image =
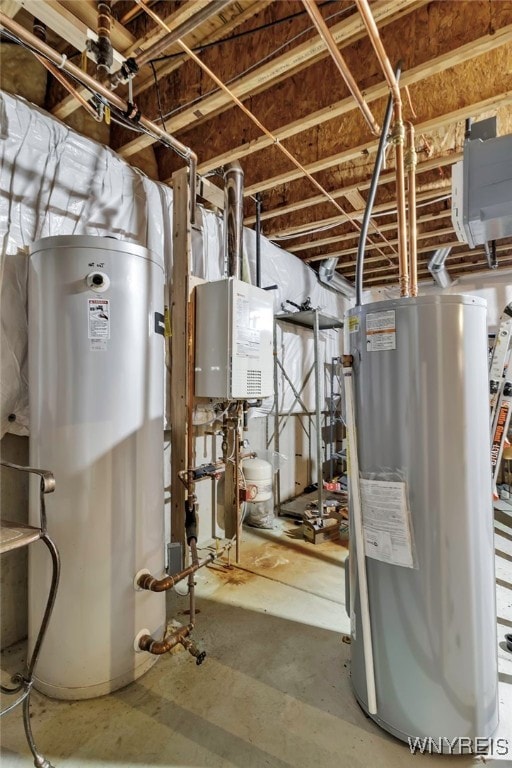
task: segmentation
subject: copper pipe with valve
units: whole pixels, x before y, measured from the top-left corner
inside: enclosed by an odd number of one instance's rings
[[[397,202],[399,270],[400,296],[409,296],[409,269],[407,249],[407,236],[405,190],[404,152],[405,134],[402,116],[402,102],[398,82],[380,37],[379,31],[371,10],[368,0],[356,0],[356,4],[368,33],[371,42],[384,74],[386,80],[393,96],[395,122],[392,133],[392,139],[395,146]]]
[[[101,83],[108,83],[110,72],[113,62],[113,49],[111,39],[111,25],[112,19],[111,12],[111,0],[98,0],[97,7],[97,41],[93,44],[92,49],[95,54],[97,67],[98,78]]]
[[[176,574],[169,575],[161,579],[159,579],[149,573],[142,573],[137,580],[137,586],[141,589],[156,592],[162,592],[167,591],[201,568],[211,563],[220,557],[232,547],[235,539],[231,539],[219,552],[212,552],[200,560],[194,554],[195,549],[192,554],[193,563]]]
[[[189,181],[191,205],[191,218],[194,222],[195,213],[197,156],[190,147],[188,147],[144,116],[135,108],[104,85],[83,71],[69,60],[65,55],[59,53],[0,10],[0,25],[20,41],[28,46],[35,53],[41,55],[70,75],[94,94],[98,94],[107,103],[113,106],[131,118],[130,108],[136,110],[136,118],[140,126],[151,133],[156,139],[172,149],[187,162],[189,169]]]

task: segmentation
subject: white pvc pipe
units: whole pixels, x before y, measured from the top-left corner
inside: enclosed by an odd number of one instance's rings
[[[343,367],[346,403],[346,421],[349,455],[348,470],[350,482],[349,486],[353,524],[353,530],[355,534],[356,553],[363,641],[368,711],[372,715],[377,714],[376,689],[370,612],[369,605],[362,512],[359,478],[359,470],[353,389],[352,367]],[[351,585],[351,594],[355,586]]]

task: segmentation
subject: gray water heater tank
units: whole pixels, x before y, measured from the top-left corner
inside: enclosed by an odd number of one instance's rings
[[[379,725],[398,737],[466,738],[491,737],[498,724],[498,686],[493,525],[488,394],[486,307],[482,298],[447,295],[403,299],[369,304],[349,310],[346,326],[353,364],[360,478],[404,484],[410,545],[392,541],[397,532],[366,536],[366,556],[378,713],[372,716]],[[352,609],[352,685],[360,705],[368,710],[359,594],[353,536],[349,561]],[[379,527],[366,507],[363,494],[363,520],[365,528]],[[406,561],[409,553],[412,567],[396,564],[396,560]],[[367,555],[374,544],[380,560]]]

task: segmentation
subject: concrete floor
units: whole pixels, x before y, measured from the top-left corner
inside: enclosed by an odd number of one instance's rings
[[[474,765],[512,766],[512,755],[503,761],[467,757],[411,756],[408,747],[379,729],[358,707],[351,692],[349,676],[350,647],[342,639],[349,626],[344,607],[343,561],[347,551],[339,542],[313,546],[300,541],[294,524],[279,522],[277,531],[244,531],[243,569],[224,570],[215,566],[198,573],[198,609],[196,639],[208,652],[207,660],[200,668],[184,650],[164,657],[139,681],[112,695],[87,702],[58,702],[33,694],[33,728],[40,748],[58,768],[93,768],[100,765],[137,767],[160,766],[271,768],[351,768],[421,766],[445,766],[450,760],[458,768]],[[2,719],[2,766],[16,768],[31,765],[21,726],[20,711],[14,711]],[[499,736],[508,737],[512,748],[512,657],[500,648],[500,684],[501,718]],[[498,592],[499,636],[512,626],[512,591],[500,566]],[[512,529],[506,519],[498,543],[510,575],[512,555]],[[187,599],[172,595],[170,609],[185,624]],[[19,663],[23,646],[5,653],[3,667]]]

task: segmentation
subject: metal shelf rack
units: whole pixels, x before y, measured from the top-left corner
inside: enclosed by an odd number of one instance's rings
[[[316,429],[316,461],[318,493],[318,509],[323,511],[323,472],[322,449],[322,417],[319,357],[319,337],[320,331],[339,329],[343,328],[343,321],[325,313],[317,309],[275,315],[274,324],[274,346],[275,354],[274,377],[274,450],[279,454],[280,436],[297,403],[303,408],[302,413],[307,414],[311,421],[312,417],[305,404],[302,395],[304,388],[314,372],[315,409],[314,422]],[[304,371],[301,384],[296,388],[278,355],[277,338],[277,328],[279,324],[293,325],[313,330],[313,362],[309,369]],[[278,386],[280,370],[293,393],[295,399],[285,415],[279,414],[279,391]],[[277,514],[281,514],[281,500],[280,471],[278,467],[276,474],[276,488],[275,495]]]

